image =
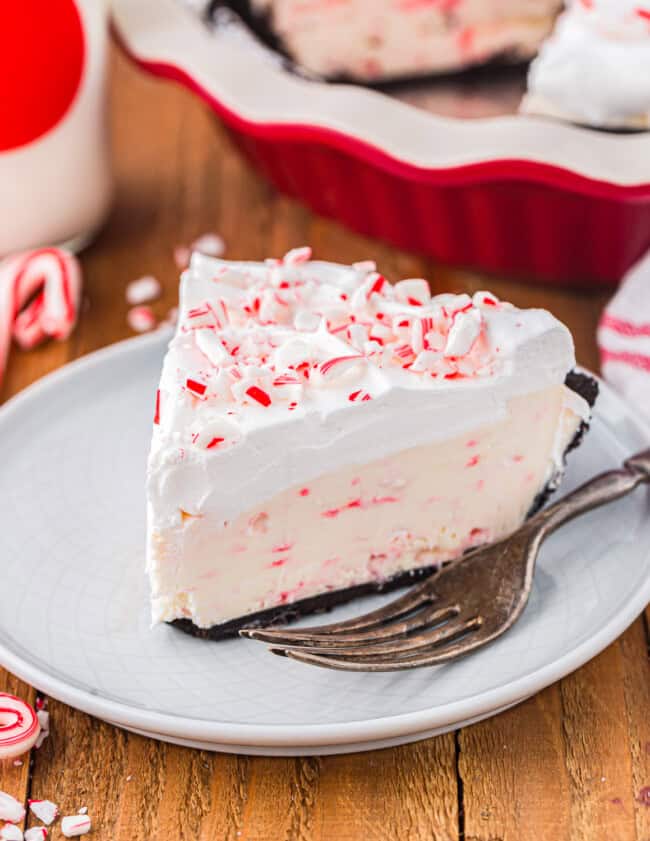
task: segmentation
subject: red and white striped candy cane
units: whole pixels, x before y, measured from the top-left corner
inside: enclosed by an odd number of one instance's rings
[[[76,323],[81,293],[82,280],[80,266],[75,257],[67,252],[53,248],[44,248],[15,255],[0,262],[0,382],[5,369],[12,336],[23,349],[31,349],[48,337],[63,340],[69,336]]]

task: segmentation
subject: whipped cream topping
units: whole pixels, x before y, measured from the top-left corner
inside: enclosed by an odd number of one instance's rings
[[[528,113],[548,113],[588,124],[615,127],[642,127],[650,125],[650,0],[570,0],[552,35],[543,46],[529,73],[529,93],[523,103],[522,110]]]
[[[350,463],[362,463],[402,449],[448,438],[464,430],[505,417],[509,398],[559,384],[575,363],[572,340],[568,330],[545,310],[520,310],[488,293],[431,296],[426,281],[413,278],[390,285],[370,261],[349,266],[311,261],[310,249],[296,249],[281,259],[258,263],[230,263],[195,254],[182,280],[179,323],[166,358],[156,404],[149,487],[158,526],[178,520],[180,499],[187,514],[216,510],[226,519],[285,488]],[[291,451],[290,467],[282,456]]]
[[[240,444],[249,430],[312,412],[327,414],[338,406],[374,400],[396,387],[411,391],[446,388],[455,383],[490,379],[504,371],[524,326],[522,313],[489,293],[431,295],[425,279],[407,279],[391,285],[370,261],[348,267],[311,261],[310,248],[302,248],[262,264],[221,262],[196,253],[182,283],[180,321],[171,345],[172,361],[166,367],[157,401],[156,422],[161,434],[180,433],[184,446],[213,451]],[[528,329],[549,326],[547,313],[525,314]]]

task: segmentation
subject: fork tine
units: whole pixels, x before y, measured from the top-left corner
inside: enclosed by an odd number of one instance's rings
[[[405,636],[421,628],[437,626],[454,618],[460,613],[460,607],[456,605],[441,608],[437,608],[425,602],[418,611],[404,620],[387,623],[382,627],[368,629],[360,632],[341,632],[334,634],[311,633],[308,627],[299,634],[284,635],[280,632],[267,632],[263,629],[253,638],[271,643],[276,646],[312,646],[327,647],[334,646],[371,644]]]
[[[434,652],[421,651],[414,657],[395,657],[384,660],[377,660],[358,658],[314,654],[308,651],[292,649],[269,649],[272,653],[304,663],[341,671],[358,672],[383,672],[409,670],[414,668],[439,665],[478,650],[501,634],[497,633],[489,636],[465,639],[451,645],[434,647]]]
[[[421,634],[403,639],[396,639],[376,644],[354,645],[346,644],[346,640],[332,639],[326,645],[310,644],[306,645],[294,644],[282,647],[287,653],[306,650],[311,654],[322,655],[335,658],[352,659],[361,659],[368,662],[385,659],[387,657],[396,657],[400,658],[414,654],[421,650],[431,650],[436,647],[449,643],[461,636],[472,633],[481,627],[482,621],[480,615],[459,621],[453,621]]]
[[[431,583],[438,573],[409,590],[406,594],[383,607],[358,617],[341,622],[301,629],[284,629],[244,628],[239,631],[240,636],[270,643],[287,644],[310,638],[316,635],[327,635],[366,630],[381,626],[388,621],[399,618],[421,606],[429,605],[433,598],[429,588]]]

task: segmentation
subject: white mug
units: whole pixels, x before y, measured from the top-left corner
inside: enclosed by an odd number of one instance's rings
[[[109,208],[112,192],[106,94],[107,77],[108,0],[24,0],[0,3],[0,255],[39,246],[64,245],[76,251],[98,230]]]

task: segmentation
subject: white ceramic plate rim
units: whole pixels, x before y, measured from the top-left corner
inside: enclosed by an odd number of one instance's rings
[[[128,728],[130,732],[156,739],[191,748],[231,753],[243,753],[247,755],[280,756],[299,756],[316,754],[323,755],[336,755],[395,747],[438,736],[456,729],[467,727],[492,716],[497,715],[527,699],[523,698],[507,706],[491,710],[478,717],[447,724],[440,728],[406,734],[382,740],[375,739],[359,743],[349,742],[339,744],[333,743],[315,746],[305,745],[287,745],[269,747],[256,745],[223,744],[194,741],[179,737],[159,734],[153,731],[144,731]]]
[[[112,10],[115,27],[128,51],[142,63],[167,65],[180,69],[225,108],[242,118],[256,124],[319,126],[370,144],[398,160],[427,169],[442,169],[493,161],[521,160],[551,165],[606,183],[626,187],[650,185],[650,133],[620,134],[601,132],[557,121],[525,116],[512,116],[473,120],[445,118],[429,114],[381,93],[357,85],[337,85],[304,80],[282,69],[260,50],[252,49],[232,38],[216,38],[180,0],[113,0]]]
[[[71,685],[22,658],[0,641],[0,663],[20,678],[53,697],[85,712],[127,728],[132,728],[156,734],[215,744],[279,748],[308,746],[312,747],[381,741],[447,727],[453,723],[485,716],[493,711],[519,702],[578,668],[615,640],[640,614],[650,601],[650,564],[644,584],[615,616],[596,634],[553,662],[527,675],[473,697],[406,714],[351,722],[307,725],[237,724],[194,719],[141,709],[107,699]],[[131,353],[148,344],[165,343],[169,338],[169,331],[159,331],[153,334],[124,341],[87,355],[46,376],[7,402],[0,410],[3,420],[19,411],[25,403],[81,372],[88,372],[117,356]],[[650,442],[650,427],[605,384],[601,382],[602,393],[623,406],[626,414]]]

